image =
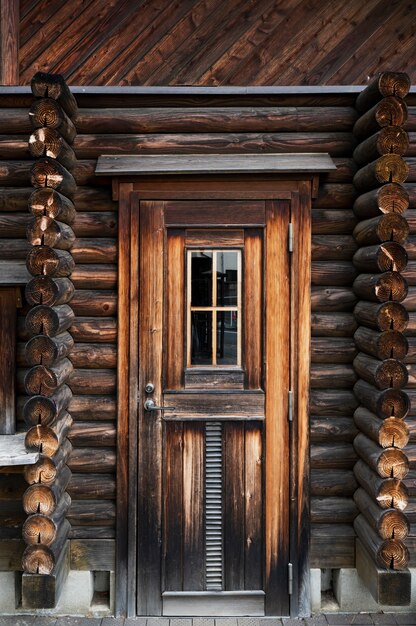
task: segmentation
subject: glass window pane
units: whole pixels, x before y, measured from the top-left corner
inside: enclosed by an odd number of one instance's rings
[[[191,305],[195,307],[208,306],[212,306],[212,252],[208,251],[196,251],[191,253]]]
[[[217,311],[217,365],[237,365],[237,359],[238,333],[237,326],[238,314],[237,311]]]
[[[191,314],[191,365],[212,365],[212,311],[193,311]]]
[[[222,251],[217,253],[217,306],[237,306],[237,276],[238,251]]]

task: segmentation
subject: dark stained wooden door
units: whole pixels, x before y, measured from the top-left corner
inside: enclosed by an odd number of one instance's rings
[[[288,578],[289,546],[289,455],[288,392],[290,388],[290,256],[288,250],[290,200],[141,200],[133,193],[133,211],[139,214],[139,314],[138,508],[137,613],[143,615],[287,615],[289,611]]]

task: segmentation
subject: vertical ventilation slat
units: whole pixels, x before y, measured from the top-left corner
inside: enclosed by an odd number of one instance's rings
[[[222,489],[223,476],[222,459],[222,427],[220,422],[211,422],[206,424],[205,465],[205,537],[206,591],[223,590],[223,529],[222,506],[223,502]]]

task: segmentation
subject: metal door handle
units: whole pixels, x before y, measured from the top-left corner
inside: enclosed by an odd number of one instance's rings
[[[144,403],[144,409],[147,411],[166,411],[166,410],[170,411],[174,411],[176,407],[170,406],[156,406],[154,401],[151,399],[147,399]]]

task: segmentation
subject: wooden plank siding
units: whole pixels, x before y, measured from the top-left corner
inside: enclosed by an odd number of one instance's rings
[[[153,93],[145,97],[133,96],[125,101],[91,94],[84,97],[79,116],[80,133],[75,148],[80,161],[74,172],[78,187],[74,200],[78,212],[73,227],[77,238],[72,251],[77,269],[73,276],[76,290],[72,305],[77,317],[70,331],[76,342],[71,358],[75,368],[71,381],[74,396],[69,409],[74,420],[70,438],[74,447],[70,463],[73,474],[69,487],[72,503],[69,515],[73,539],[113,539],[115,535],[116,422],[117,412],[115,393],[117,358],[117,203],[111,199],[111,180],[94,176],[96,160],[104,148],[110,151],[127,143],[130,153],[156,153],[179,150],[186,152],[246,152],[273,152],[279,142],[279,151],[294,152],[301,141],[301,152],[316,152],[323,145],[337,163],[337,170],[321,176],[318,194],[312,204],[312,345],[311,391],[310,395],[312,567],[352,567],[354,563],[354,536],[351,524],[356,512],[352,496],[356,486],[352,471],[355,460],[352,442],[356,432],[352,417],[357,404],[352,391],[355,380],[352,364],[355,355],[353,310],[355,299],[351,286],[355,274],[351,261],[356,248],[352,235],[356,221],[352,209],[355,193],[352,185],[354,140],[351,131],[357,115],[347,94],[338,96],[337,104],[325,95],[304,96],[300,106],[300,95],[273,96],[272,104],[268,95],[252,95],[243,103],[230,96],[224,112],[224,96],[165,95]],[[0,95],[0,223],[0,260],[24,259],[27,249],[25,232],[28,221],[27,200],[31,191],[29,173],[31,162],[27,149],[27,95]],[[7,525],[0,532],[0,536],[9,539],[20,537],[23,516],[14,495],[5,492]],[[416,187],[413,182],[409,187],[411,194],[409,256],[415,260],[416,220]],[[20,381],[25,367],[22,346],[27,337],[22,323],[26,311],[23,307],[18,320],[18,361]],[[182,103],[189,113],[189,134],[182,121],[185,117],[179,107]],[[410,310],[416,311],[414,290],[411,286],[409,298]],[[408,337],[416,337],[416,324],[415,320],[409,325]],[[416,109],[411,107],[409,119],[416,119]],[[330,540],[324,550],[323,532]]]
[[[118,0],[104,3],[100,0],[74,0],[68,3],[61,0],[46,4],[41,0],[20,0],[19,82],[26,85],[37,70],[63,74],[71,85],[310,85],[364,84],[380,70],[399,68],[409,73],[413,83],[416,75],[413,59],[413,24],[416,17],[416,8],[413,3],[379,0],[353,0],[347,3],[330,5],[316,0],[288,0],[284,4],[269,0],[193,0],[153,2]]]

